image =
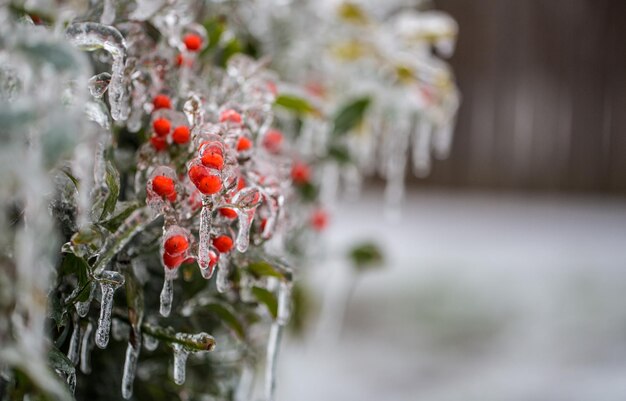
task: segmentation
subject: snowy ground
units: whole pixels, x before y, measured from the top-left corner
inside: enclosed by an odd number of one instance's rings
[[[332,317],[321,320],[318,331],[304,341],[287,340],[282,347],[277,401],[312,401],[329,400],[352,401],[384,400],[465,401],[622,401],[626,399],[626,201],[617,199],[560,197],[449,192],[417,191],[408,194],[402,219],[392,222],[382,219],[380,192],[369,193],[361,203],[344,205],[335,215],[327,243],[337,255],[355,238],[380,240],[388,256],[388,269],[371,273],[359,281],[348,307],[343,331],[338,330]],[[316,269],[310,280],[316,293],[339,297],[348,283],[345,264],[329,263]],[[331,288],[321,286],[330,282]]]

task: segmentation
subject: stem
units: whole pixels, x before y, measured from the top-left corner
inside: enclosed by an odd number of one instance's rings
[[[171,327],[167,328],[164,328],[146,323],[142,323],[141,327],[143,332],[161,341],[172,343],[176,343],[182,345],[184,348],[195,351],[210,351],[214,349],[215,345],[215,339],[211,336],[207,335],[197,339],[196,336],[184,333],[175,333]]]

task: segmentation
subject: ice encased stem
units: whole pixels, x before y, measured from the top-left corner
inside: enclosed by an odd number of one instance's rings
[[[93,329],[93,325],[90,321],[87,326],[83,335],[81,347],[80,368],[81,372],[85,374],[91,374],[91,367],[90,363],[91,357],[91,350],[93,345],[92,336]]]
[[[201,269],[206,272],[207,278],[212,277],[212,267],[210,267],[210,241],[211,221],[212,203],[209,197],[203,198],[203,203],[200,218],[198,254],[198,264]]]

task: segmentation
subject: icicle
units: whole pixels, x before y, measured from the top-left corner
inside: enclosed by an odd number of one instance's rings
[[[85,102],[84,110],[86,115],[89,120],[95,122],[101,127],[108,131],[110,128],[111,123],[106,106],[103,101],[97,100],[99,101],[89,101]]]
[[[185,382],[186,370],[186,363],[189,353],[190,352],[180,344],[174,343],[172,346],[174,350],[174,357],[173,376],[175,384],[181,385]]]
[[[143,344],[147,351],[152,351],[156,350],[159,344],[159,340],[147,334],[143,334]]]
[[[416,122],[415,129],[413,135],[412,160],[413,159],[414,174],[419,177],[424,177],[429,174],[431,166],[431,158],[430,154],[431,148],[432,127],[430,122],[427,120],[425,115],[421,115]]]
[[[91,373],[90,359],[91,361],[91,352],[93,345],[92,337],[93,327],[93,323],[89,322],[84,332],[81,346],[80,369],[82,373],[87,374]]]
[[[98,321],[98,325],[95,336],[95,343],[100,348],[105,348],[108,344],[111,325],[111,313],[113,305],[113,299],[115,291],[124,284],[124,278],[120,273],[112,271],[105,271],[100,274],[99,278],[101,287],[101,301],[100,316]]]
[[[176,274],[176,269],[173,270],[165,269],[164,282],[162,290],[160,294],[160,314],[165,317],[168,317],[170,313],[173,299],[173,280]]]
[[[130,399],[132,395],[133,391],[133,384],[135,376],[137,365],[138,357],[140,352],[141,344],[141,338],[137,338],[137,343],[134,347],[133,344],[130,340],[127,346],[122,379],[122,397],[125,399]]]
[[[107,72],[104,72],[99,74],[95,75],[89,79],[88,83],[88,87],[90,92],[93,97],[97,98],[101,98],[104,94],[106,90],[107,90],[111,80],[111,74]]]
[[[70,338],[70,342],[68,347],[67,356],[74,366],[78,365],[79,359],[80,350],[81,342],[81,328],[78,319],[74,319],[73,326],[73,330]]]
[[[201,126],[204,122],[204,111],[202,107],[202,101],[199,95],[194,93],[191,93],[188,100],[184,103],[183,107],[183,111],[187,118],[189,125],[194,126]]]
[[[277,322],[274,322],[271,327],[268,341],[266,355],[265,378],[265,395],[266,401],[274,401],[276,382],[276,372],[278,356],[278,349],[282,335],[283,326]]]
[[[281,325],[285,325],[288,323],[291,313],[291,302],[292,284],[288,282],[283,282],[281,281],[279,285],[278,296],[278,304],[277,317],[276,322]]]
[[[213,270],[210,266],[210,242],[211,220],[211,213],[213,206],[210,197],[204,197],[203,200],[200,218],[198,254],[198,260],[197,260],[199,267],[207,273],[209,278],[212,276]]]
[[[113,61],[112,64],[111,79],[108,88],[108,96],[111,109],[111,115],[114,120],[118,121],[127,119],[130,109],[128,105],[124,74],[126,53],[126,43],[123,37],[119,31],[113,27],[91,22],[73,23],[66,31],[66,36],[70,42],[82,50],[92,51],[103,48],[111,55]]]
[[[105,25],[110,25],[114,22],[116,15],[116,8],[115,10],[116,5],[113,0],[103,0],[103,11],[100,20],[101,23]]]
[[[261,201],[261,196],[258,189],[252,187],[248,187],[239,191],[233,198],[233,203],[237,206],[236,210],[238,217],[238,231],[235,242],[236,247],[239,252],[245,252],[249,245],[249,236],[251,225],[255,215],[256,209]]]
[[[77,312],[77,314],[81,317],[85,317],[88,313],[95,291],[96,286],[95,282],[90,283],[91,290],[90,288],[90,293],[88,299],[85,301],[77,301],[75,304],[75,308]]]
[[[228,254],[221,254],[218,261],[218,265],[216,281],[216,287],[219,293],[224,293],[230,289],[230,284],[228,278],[230,272],[229,265]]]

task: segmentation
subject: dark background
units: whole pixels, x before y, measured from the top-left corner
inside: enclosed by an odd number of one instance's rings
[[[626,194],[626,0],[435,0],[435,8],[449,13],[458,21],[460,29],[457,51],[450,61],[456,73],[463,99],[451,154],[448,160],[436,162],[430,178],[414,181],[418,186],[426,185],[568,192]]]

